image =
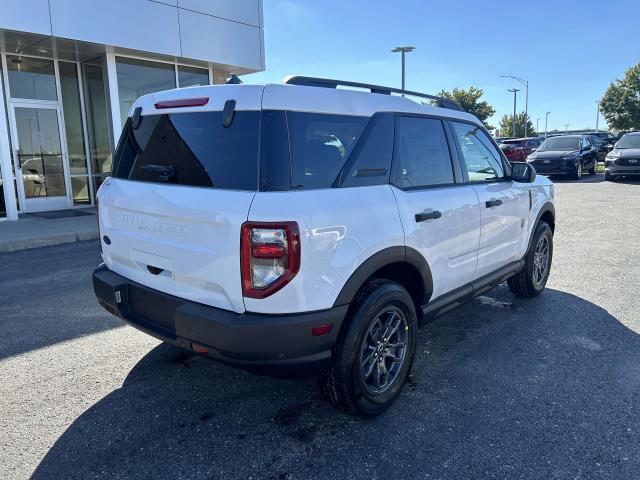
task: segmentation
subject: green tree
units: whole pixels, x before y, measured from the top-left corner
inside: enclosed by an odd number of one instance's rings
[[[621,130],[640,129],[640,63],[626,70],[623,80],[616,79],[607,89],[600,103],[600,109],[610,128],[617,130]]]
[[[500,132],[501,136],[513,136],[520,138],[525,136],[525,122],[527,125],[527,136],[537,136],[537,134],[529,116],[524,112],[516,113],[515,130],[515,136],[513,133],[513,115],[504,115],[500,121]]]
[[[466,90],[459,88],[454,88],[452,92],[444,90],[440,91],[437,95],[446,98],[454,100],[458,102],[462,106],[464,110],[480,119],[488,130],[491,130],[495,128],[487,123],[487,119],[495,113],[495,109],[485,101],[480,101],[480,99],[484,93],[483,90],[473,86]]]

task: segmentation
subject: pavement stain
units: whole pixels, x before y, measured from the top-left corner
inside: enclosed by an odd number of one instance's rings
[[[321,429],[316,424],[310,423],[306,423],[300,424],[301,417],[310,407],[313,399],[311,399],[304,403],[297,403],[289,405],[279,409],[274,416],[273,420],[275,424],[283,428],[286,435],[302,443],[312,443]]]

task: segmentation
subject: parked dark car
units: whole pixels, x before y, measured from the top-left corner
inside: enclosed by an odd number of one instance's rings
[[[595,132],[590,133],[590,135],[597,137],[604,142],[605,146],[607,144],[612,144],[614,143],[619,139],[611,133],[609,132],[603,132],[597,131]]]
[[[635,132],[624,135],[615,145],[614,149],[606,156],[605,167],[605,180],[612,180],[619,177],[630,176],[640,177],[640,132]]]
[[[543,142],[537,150],[527,157],[527,162],[533,165],[537,172],[544,175],[567,175],[579,180],[585,170],[592,174],[597,174],[597,160],[598,150],[592,143],[589,135],[566,135],[549,138]]]
[[[541,145],[542,141],[539,137],[528,137],[526,138],[512,139],[501,141],[503,142],[498,145],[510,162],[525,162],[527,157]]]
[[[591,142],[598,152],[598,162],[604,162],[606,156],[611,150],[611,146],[604,141],[601,137],[590,133],[589,138]]]
[[[514,137],[510,137],[506,136],[508,137],[496,137],[494,138],[495,142],[499,145],[503,142],[507,140],[510,140],[516,138]]]

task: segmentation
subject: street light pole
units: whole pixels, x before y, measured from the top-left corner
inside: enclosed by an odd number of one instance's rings
[[[598,132],[599,116],[599,100],[596,100],[597,107],[596,112],[596,121],[595,132]]]
[[[526,87],[525,98],[525,115],[524,134],[526,138],[528,134],[528,88],[529,82],[519,77],[514,76],[510,75],[501,75],[501,78],[511,78],[519,82]]]
[[[569,124],[567,123],[564,124],[565,128],[565,134],[569,133],[568,132],[568,128]]]
[[[513,119],[512,117],[512,136],[515,137],[516,135],[516,111],[517,93],[519,89],[512,88],[514,89],[508,89],[509,92],[513,92],[514,94]]]
[[[546,112],[545,117],[545,139],[547,139],[547,131],[548,119],[548,115],[552,112]]]
[[[405,90],[405,54],[414,50],[415,50],[415,47],[409,46],[399,46],[391,50],[392,53],[401,53],[401,86],[402,90]]]
[[[539,131],[539,122],[540,118],[537,118],[536,121],[536,133],[540,132]]]

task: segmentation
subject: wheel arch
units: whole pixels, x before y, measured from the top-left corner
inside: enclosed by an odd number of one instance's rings
[[[545,221],[550,227],[553,233],[555,233],[555,219],[556,217],[554,204],[550,202],[546,202],[542,207],[538,213],[532,231],[531,230],[527,251],[531,248],[531,244],[537,227],[540,221]]]
[[[334,307],[351,303],[359,290],[372,278],[385,278],[400,283],[410,294],[416,306],[416,310],[429,299],[433,291],[433,281],[431,271],[425,258],[416,250],[410,247],[400,246],[386,248],[376,253],[363,262],[352,274],[342,288],[334,303]]]

